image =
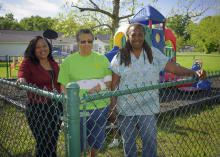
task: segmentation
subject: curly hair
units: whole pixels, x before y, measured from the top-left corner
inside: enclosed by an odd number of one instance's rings
[[[126,42],[125,47],[120,50],[120,64],[124,64],[125,66],[129,66],[131,63],[131,57],[130,53],[131,53],[133,49],[131,44],[129,40],[129,38]],[[152,63],[153,59],[152,51],[150,46],[149,46],[145,40],[144,39],[143,45],[143,49],[144,49],[148,59],[149,63]],[[144,34],[145,34],[145,28],[140,24],[131,24],[128,28],[126,32],[126,36],[128,37],[129,33],[131,27],[135,27],[136,29],[138,27],[142,29]],[[144,56],[144,62],[145,60],[145,54]]]
[[[39,64],[39,59],[36,57],[35,52],[37,42],[41,39],[45,40],[48,45],[49,49],[49,53],[48,58],[50,60],[54,60],[52,54],[52,47],[48,40],[45,38],[41,36],[37,36],[35,37],[29,42],[28,46],[25,51],[24,53],[24,57],[30,59],[33,63],[38,64]]]

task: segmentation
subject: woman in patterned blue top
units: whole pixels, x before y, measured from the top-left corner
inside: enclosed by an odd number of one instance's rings
[[[145,85],[154,84],[159,82],[159,72],[162,70],[173,73],[180,76],[193,76],[195,75],[201,78],[206,74],[201,71],[195,71],[176,65],[175,63],[169,62],[167,57],[161,52],[157,49],[149,46],[145,40],[145,34],[144,27],[140,24],[131,24],[128,28],[126,33],[127,37],[127,40],[125,48],[121,49],[119,53],[114,57],[111,63],[111,70],[113,71],[112,80],[112,90],[121,89],[119,90],[138,87]],[[156,157],[157,148],[156,135],[156,122],[155,113],[159,113],[159,95],[158,90],[151,90],[147,92],[137,93],[121,96],[117,98],[113,98],[111,104],[111,118],[113,122],[116,117],[116,112],[119,114],[118,118],[119,128],[122,135],[124,148],[124,152],[126,157],[133,157],[137,156],[137,151],[135,139],[136,139],[136,130],[137,128],[142,141],[142,157]]]

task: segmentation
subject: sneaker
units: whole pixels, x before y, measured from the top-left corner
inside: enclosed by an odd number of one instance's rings
[[[119,145],[119,140],[118,139],[114,139],[112,142],[113,143],[111,143],[107,146],[110,148],[118,147]]]

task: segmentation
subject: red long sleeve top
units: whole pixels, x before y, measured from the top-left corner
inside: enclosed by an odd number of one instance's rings
[[[18,78],[25,78],[26,82],[29,84],[35,85],[39,88],[41,89],[45,88],[49,91],[52,91],[54,86],[54,89],[58,91],[60,94],[60,86],[58,82],[57,82],[59,70],[59,66],[58,65],[55,61],[49,60],[49,61],[54,72],[54,77],[53,82],[49,71],[44,69],[40,64],[35,64],[29,59],[24,59],[20,66],[18,73]],[[36,96],[36,94],[32,93],[29,92],[28,95],[29,100],[33,103],[47,103],[44,101],[48,101],[45,98],[45,97]]]

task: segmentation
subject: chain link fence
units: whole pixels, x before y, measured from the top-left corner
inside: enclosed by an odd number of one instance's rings
[[[61,118],[63,117],[63,113],[62,104],[66,101],[62,97],[62,95],[58,95],[56,92],[54,93],[47,92],[47,89],[41,90],[37,88],[32,85],[27,86],[23,85],[17,85],[14,81],[16,80],[5,81],[7,80],[1,80],[0,83],[0,148],[0,157],[9,157],[14,156],[18,157],[47,156],[55,156],[57,151],[58,156],[65,156],[65,149],[64,132],[61,128]]]
[[[58,157],[67,156],[75,157],[80,156],[80,151],[82,151],[82,156],[89,156],[88,153],[93,147],[96,148],[98,157],[123,157],[125,152],[137,152],[133,155],[142,156],[142,149],[147,153],[150,149],[157,157],[215,157],[220,156],[220,72],[208,73],[207,79],[211,84],[210,88],[200,89],[196,86],[197,80],[188,78],[180,81],[166,82],[155,85],[144,85],[140,87],[131,88],[127,87],[127,90],[108,91],[104,91],[90,95],[86,94],[79,97],[79,88],[77,84],[72,84],[67,87],[67,96],[65,97],[55,92],[53,93],[38,89],[33,86],[18,85],[12,80],[6,80],[0,79],[0,156],[5,157],[10,156],[23,157],[36,156],[39,152],[47,156],[56,152]],[[117,106],[114,122],[109,116],[112,114],[109,108],[110,98],[115,96],[122,99],[124,103],[122,106]],[[92,106],[98,107],[97,103],[106,103],[106,109],[88,110],[87,107]],[[134,116],[127,117],[125,113],[133,112],[151,116],[146,117]],[[159,106],[156,102],[153,91],[158,91]],[[133,137],[125,136],[132,132]],[[127,144],[124,150],[123,146],[123,142]],[[34,104],[26,103],[31,100]],[[151,100],[149,103],[145,100]]]
[[[125,153],[131,156],[144,156],[149,157],[153,156],[162,157],[216,157],[220,155],[220,82],[219,73],[208,73],[209,78],[202,83],[208,81],[210,86],[197,87],[200,82],[190,78],[176,82],[170,82],[153,85],[143,85],[142,87],[130,88],[127,85],[127,90],[120,90],[108,92],[102,92],[91,95],[86,95],[81,100],[81,106],[97,105],[97,100],[105,98],[105,102],[108,107],[109,102],[108,98],[116,95],[118,99],[121,97],[119,101],[123,101],[120,106],[116,104],[116,115],[114,123],[110,120],[111,112],[110,110],[107,115],[104,110],[97,117],[97,111],[87,111],[87,116],[82,125],[87,132],[84,131],[84,139],[83,143],[87,143],[87,145],[84,144],[84,156],[89,156],[88,152],[93,148],[98,149],[98,157],[106,157],[125,156]],[[103,114],[108,117],[104,125],[106,125],[106,134],[104,139],[100,138],[101,130],[97,133],[95,128],[90,129],[96,123],[100,124],[99,120]],[[158,91],[160,105],[157,104],[155,99],[154,90]],[[102,147],[97,147],[97,143],[101,143]],[[103,126],[98,125],[102,131]],[[136,116],[138,115],[148,115],[146,116]]]

